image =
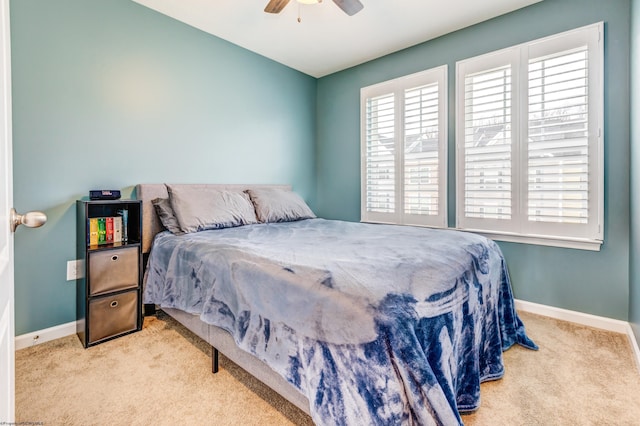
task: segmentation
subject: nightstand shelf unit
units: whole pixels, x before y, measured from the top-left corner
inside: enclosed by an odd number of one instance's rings
[[[141,303],[142,291],[142,260],[141,247],[142,225],[142,205],[140,200],[78,200],[76,204],[77,210],[77,257],[83,267],[81,277],[77,280],[76,295],[77,333],[85,348],[140,330],[142,326],[142,307]],[[117,221],[122,222],[121,235],[116,242],[108,242],[104,239],[97,245],[90,235],[94,230],[90,220],[122,217]]]

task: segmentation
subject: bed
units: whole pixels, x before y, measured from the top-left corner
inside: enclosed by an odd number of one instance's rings
[[[142,184],[136,186],[136,196],[143,201],[143,253],[148,253],[143,303],[156,305],[212,346],[215,371],[219,351],[308,414],[316,424],[462,424],[460,413],[476,410],[480,403],[480,383],[503,377],[502,352],[515,344],[536,350],[515,310],[507,266],[496,243],[476,234],[447,230],[319,219],[287,185],[232,185]]]

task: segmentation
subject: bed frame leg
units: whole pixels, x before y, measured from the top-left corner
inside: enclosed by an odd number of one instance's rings
[[[216,374],[219,370],[219,366],[218,355],[219,355],[218,351],[215,347],[211,346],[212,352],[212,373]]]
[[[144,304],[143,308],[144,316],[152,316],[156,314],[156,305],[154,304]]]

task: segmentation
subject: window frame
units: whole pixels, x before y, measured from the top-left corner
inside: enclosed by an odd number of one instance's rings
[[[604,54],[603,43],[604,23],[594,24],[456,62],[456,138],[455,142],[456,150],[456,228],[479,233],[498,240],[591,250],[599,250],[603,242],[604,204]],[[589,221],[584,225],[561,223],[539,222],[528,220],[528,158],[527,145],[529,126],[528,112],[529,104],[529,61],[570,50],[586,44],[588,54],[588,143],[588,203]],[[465,77],[469,74],[507,64],[511,64],[511,216],[510,220],[465,217]]]
[[[447,204],[448,124],[448,68],[446,64],[434,68],[361,88],[360,104],[361,138],[361,221],[366,222],[446,228],[448,215]],[[434,215],[411,214],[405,213],[404,197],[405,173],[404,150],[404,121],[405,117],[404,100],[404,94],[407,90],[434,83],[438,86],[438,213]],[[394,93],[394,211],[390,213],[367,211],[367,99]]]

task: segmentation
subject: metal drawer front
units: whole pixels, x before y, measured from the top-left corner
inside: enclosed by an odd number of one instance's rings
[[[90,295],[94,295],[138,286],[139,267],[138,248],[135,247],[97,252],[89,254],[89,291]]]
[[[102,339],[137,329],[137,313],[138,299],[137,290],[128,292],[112,296],[107,296],[94,299],[89,302],[89,344]]]

